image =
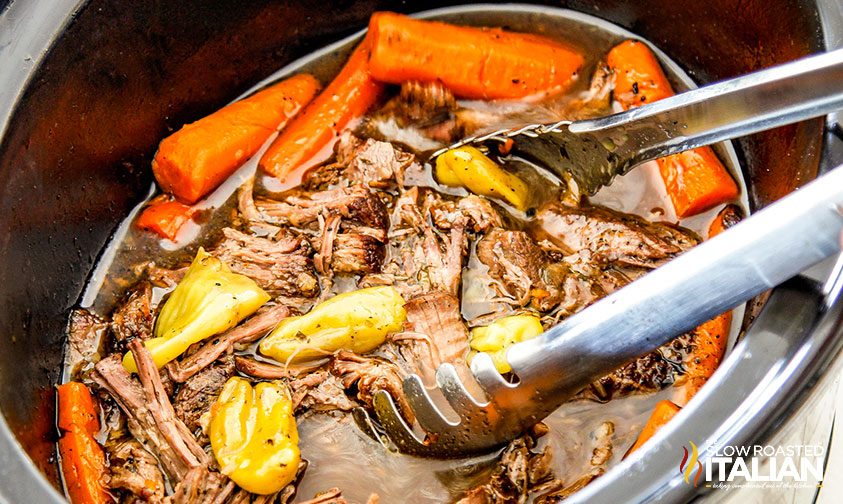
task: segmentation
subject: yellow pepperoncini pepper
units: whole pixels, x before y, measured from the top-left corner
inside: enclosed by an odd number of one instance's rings
[[[160,368],[180,355],[191,345],[235,326],[269,300],[270,296],[248,277],[230,271],[226,265],[200,248],[187,272],[164,305],[157,319],[154,336],[144,342],[144,346],[149,350],[156,365]],[[130,372],[138,371],[133,357],[130,351],[124,356],[123,365]]]
[[[242,488],[253,493],[266,495],[278,492],[295,478],[301,458],[298,444],[299,440],[290,393],[286,385],[281,381],[259,383],[253,388],[248,380],[234,376],[226,382],[218,399],[212,406],[208,433],[213,453],[220,467],[220,471]]]
[[[316,306],[305,315],[284,319],[260,344],[260,352],[282,362],[290,361],[297,362],[317,358],[341,349],[347,349],[357,353],[364,353],[372,350],[383,343],[389,333],[401,330],[406,314],[403,306],[405,301],[393,286],[378,286],[340,294]]]
[[[506,351],[513,344],[536,337],[544,331],[538,316],[522,314],[505,317],[498,319],[488,326],[471,329],[469,345],[476,352],[484,352],[489,354],[493,361],[497,370],[501,373],[511,372],[511,368],[506,358]]]
[[[476,194],[503,199],[516,208],[523,211],[527,209],[529,201],[529,190],[527,184],[515,175],[504,170],[475,147],[465,146],[449,150],[437,157],[435,165],[435,175],[440,183],[448,186],[463,187]]]

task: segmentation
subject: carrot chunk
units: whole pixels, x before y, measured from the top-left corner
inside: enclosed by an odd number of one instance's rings
[[[112,502],[101,481],[105,470],[105,459],[103,451],[92,436],[74,430],[66,433],[58,442],[62,473],[69,498],[72,504],[92,504]]]
[[[136,224],[139,228],[157,233],[160,236],[171,240],[175,240],[181,227],[193,218],[194,213],[194,209],[177,201],[171,200],[164,194],[153,199],[148,206],[144,208],[137,220]]]
[[[683,217],[694,215],[736,198],[739,194],[738,186],[711,148],[703,147],[663,158],[658,160],[660,172],[677,215]],[[607,57],[607,64],[613,72],[615,89],[614,96],[625,110],[672,96],[674,92],[654,55],[645,44],[637,41],[628,40],[612,48]]]
[[[57,387],[58,427],[64,431],[68,431],[78,428],[83,432],[93,436],[99,431],[99,421],[96,406],[93,398],[85,385],[78,382],[68,382]]]
[[[282,81],[237,102],[233,103],[202,119],[187,125],[162,141],[152,163],[153,172],[163,190],[172,194],[185,203],[194,203],[215,189],[262,146],[273,133],[283,127],[319,90],[319,83],[312,75],[300,74]]]
[[[724,207],[718,214],[709,226],[708,233],[709,238],[713,237],[717,235],[741,221],[743,217],[743,211],[736,205],[731,204]]]
[[[105,471],[105,454],[94,437],[99,429],[97,410],[92,395],[82,383],[70,382],[59,386],[57,390],[58,402],[58,425],[63,434],[58,443],[62,473],[70,501],[74,504],[96,504],[113,502],[101,481]]]
[[[481,28],[457,26],[441,22],[419,20],[391,12],[378,12],[370,18],[369,33],[372,44],[371,71],[373,76],[380,81],[396,84],[406,81],[441,82],[459,97],[473,99],[514,99],[542,93],[561,92],[570,86],[584,62],[582,55],[556,41],[536,35],[509,32],[496,28]]]
[[[668,400],[664,400],[657,403],[647,422],[633,445],[626,454],[626,456],[638,449],[650,439],[654,436],[657,431],[671,420],[681,409],[679,406]]]
[[[363,115],[381,97],[384,86],[371,78],[369,71],[369,40],[365,40],[356,48],[340,72],[318,97],[311,103],[284,128],[261,158],[259,165],[264,171],[283,181],[292,173],[302,168],[308,168],[325,160],[330,156],[332,147],[341,131],[350,121]]]

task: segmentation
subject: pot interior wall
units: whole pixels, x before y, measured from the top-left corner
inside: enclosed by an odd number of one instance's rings
[[[410,12],[459,2],[381,1],[368,0],[332,2],[330,7],[306,1],[234,1],[128,2],[92,0],[76,15],[35,72],[10,121],[0,151],[0,403],[5,419],[38,467],[55,483],[52,387],[58,376],[66,316],[78,297],[101,248],[124,215],[146,195],[152,181],[148,163],[159,139],[167,133],[215,109],[295,57],[363,27],[371,11],[382,9]],[[736,3],[731,0],[640,0],[633,2],[604,0],[541,3],[583,11],[622,25],[657,44],[700,82],[712,81],[803,56],[821,49],[820,19],[812,3],[783,0],[754,0]],[[738,143],[755,205],[761,207],[815,176],[820,153],[822,121],[813,121],[748,138]]]

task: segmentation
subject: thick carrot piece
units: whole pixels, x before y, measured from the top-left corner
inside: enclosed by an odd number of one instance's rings
[[[326,160],[330,155],[330,148],[338,137],[339,132],[352,120],[361,116],[381,97],[384,86],[371,78],[369,71],[369,48],[368,39],[365,40],[356,48],[340,72],[316,99],[283,130],[261,158],[259,165],[264,171],[283,181],[292,173],[301,168],[307,168]]]
[[[160,236],[174,241],[177,237],[178,233],[182,226],[191,220],[194,214],[194,209],[177,201],[171,200],[165,195],[154,198],[147,207],[146,206],[136,221],[136,224],[139,228],[157,233]]]
[[[737,184],[712,150],[706,146],[663,158],[658,160],[660,171],[677,215],[681,217],[691,216],[736,198],[739,193]],[[637,41],[628,40],[612,48],[607,57],[607,64],[613,72],[615,88],[614,97],[625,110],[672,96],[674,92],[654,55],[645,44]]]
[[[64,431],[69,431],[77,429],[92,436],[99,431],[99,419],[94,399],[85,385],[78,382],[68,382],[57,387],[58,427]]]
[[[717,369],[725,352],[732,320],[732,314],[730,310],[699,326],[694,331],[694,351],[686,360],[684,364],[685,370],[685,380],[676,399],[681,404],[687,403],[700,389]]]
[[[153,171],[158,182],[164,191],[172,194],[184,203],[193,204],[216,188],[261,147],[272,134],[283,127],[305,105],[316,95],[320,86],[317,80],[309,74],[300,74],[284,80],[237,102],[233,103],[202,119],[187,125],[162,141],[152,163]]]
[[[626,454],[627,456],[639,448],[655,435],[657,431],[671,420],[681,409],[679,406],[668,400],[663,400],[657,404],[647,422],[633,445]]]
[[[685,377],[674,398],[679,404],[686,404],[700,389],[717,369],[724,355],[732,322],[732,312],[728,311],[694,329],[693,334],[694,350],[684,361]],[[708,234],[709,238],[713,237],[738,223],[743,217],[741,209],[735,205],[727,205],[718,214],[709,226]]]
[[[371,71],[373,76],[380,81],[396,84],[406,81],[441,82],[459,97],[473,99],[515,99],[543,93],[562,92],[570,86],[584,62],[582,55],[558,42],[537,35],[507,32],[500,29],[457,26],[441,22],[420,20],[389,12],[379,12],[370,17],[369,34],[372,44]]]
[[[68,495],[72,504],[97,504],[114,502],[101,483],[105,472],[105,455],[93,435],[99,430],[99,424],[96,406],[93,398],[88,390],[82,383],[70,382],[57,387],[58,403],[58,425],[63,434],[58,443],[61,460],[61,469]]]
[[[69,498],[72,504],[94,504],[114,502],[106,491],[101,481],[105,470],[105,457],[102,449],[93,437],[81,432],[69,431],[58,442],[61,459],[61,468]]]

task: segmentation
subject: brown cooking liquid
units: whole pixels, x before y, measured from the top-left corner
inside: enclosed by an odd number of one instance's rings
[[[459,460],[428,460],[392,453],[362,432],[348,414],[334,413],[306,413],[298,418],[301,451],[309,466],[298,489],[298,501],[336,485],[351,502],[364,502],[370,494],[377,493],[383,502],[449,502],[482,481],[496,460],[495,455]],[[139,231],[131,225],[136,211],[121,225],[91,278],[81,304],[94,312],[108,315],[125,290],[138,280],[137,265],[153,259],[160,267],[173,267],[187,263],[200,246],[210,247],[220,239],[220,230],[230,222],[236,210],[236,188],[253,174],[260,152],[198,207],[205,208],[198,223],[183,230],[178,243],[156,240],[153,234]],[[546,420],[551,431],[540,442],[553,446],[553,464],[556,476],[571,481],[588,470],[593,446],[589,435],[604,421],[614,422],[612,464],[617,463],[635,439],[657,401],[670,397],[673,391],[669,388],[654,394],[637,394],[601,403],[590,400],[575,400],[564,405]],[[720,208],[683,220],[677,220],[654,163],[648,163],[619,178],[589,200],[620,211],[637,214],[647,219],[676,222],[706,237],[707,226]],[[585,91],[597,62],[617,40],[616,35],[596,34],[586,48],[580,39],[576,43],[590,59],[576,86],[568,95],[541,104],[461,102],[479,113],[506,110],[512,124],[559,118],[558,112],[565,104]],[[477,258],[472,245],[462,283],[462,311],[467,321],[492,310],[491,295],[485,281],[485,268]],[[525,163],[516,163],[509,166],[536,188],[534,205],[559,197],[562,190],[558,182]],[[306,63],[304,68],[327,80],[340,59],[334,52],[324,56],[326,70],[318,68],[319,61]],[[409,145],[419,140],[413,130],[384,125],[381,131]],[[509,212],[510,227],[530,227],[530,218],[516,212]],[[413,181],[419,185],[435,185],[428,165]],[[156,302],[167,292],[155,288]],[[446,190],[450,194],[459,195],[459,190]],[[489,127],[501,127],[499,121]],[[745,197],[740,203],[746,210]],[[341,281],[335,288],[343,290]]]

